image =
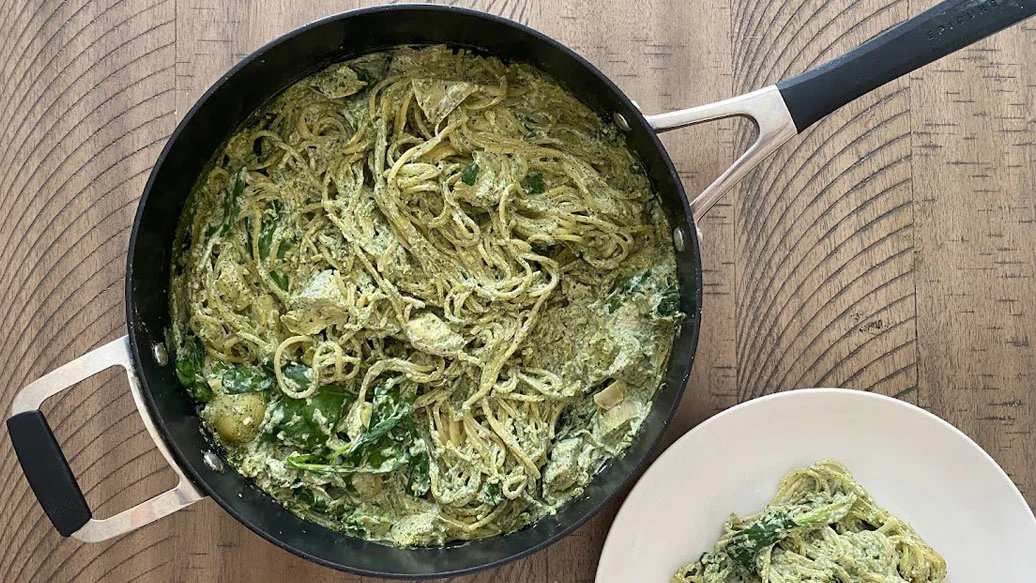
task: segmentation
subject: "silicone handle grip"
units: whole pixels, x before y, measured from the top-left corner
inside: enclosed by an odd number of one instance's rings
[[[792,78],[777,84],[798,131],[802,131],[830,113],[874,89],[959,49],[978,41],[1034,14],[1036,0],[947,0],[930,9],[872,38],[849,53]]]
[[[65,457],[44,415],[38,409],[17,414],[7,419],[7,426],[16,455],[32,490],[45,513],[62,536],[68,537],[86,524],[92,516],[90,509]]]

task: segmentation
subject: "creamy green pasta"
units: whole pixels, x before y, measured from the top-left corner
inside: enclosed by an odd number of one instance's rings
[[[201,417],[230,462],[288,509],[326,526],[398,545],[435,545],[510,532],[553,512],[581,491],[606,460],[623,452],[651,406],[682,316],[668,229],[647,177],[617,131],[537,69],[442,47],[398,48],[331,66],[287,89],[232,137],[195,188],[181,219],[173,262],[170,339],[180,380],[200,405]]]
[[[909,525],[879,506],[841,463],[824,459],[811,466],[790,471],[780,482],[777,495],[762,513],[742,518],[733,515],[724,526],[724,534],[711,551],[682,567],[672,578],[673,583],[937,583],[945,580],[946,564],[943,558],[923,541]]]

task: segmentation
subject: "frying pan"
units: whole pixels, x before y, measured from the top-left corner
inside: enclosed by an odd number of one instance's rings
[[[451,576],[501,564],[543,548],[590,518],[635,475],[666,427],[681,398],[691,368],[701,320],[702,277],[695,223],[731,186],[774,149],[837,108],[910,71],[1032,15],[1036,2],[1021,0],[948,0],[868,41],[847,55],[776,85],[724,101],[687,110],[646,116],[603,74],[565,46],[529,28],[489,14],[446,6],[388,6],[347,12],[306,25],[258,49],[223,76],[193,106],[171,136],[150,174],[135,216],[128,251],[126,282],[127,335],[76,359],[34,381],[15,395],[7,425],[21,468],[44,511],[61,534],[91,543],[119,536],[210,496],[237,520],[272,543],[319,564],[367,575],[410,578]],[[400,44],[448,44],[496,55],[507,61],[524,61],[545,70],[600,114],[614,120],[640,158],[661,200],[672,231],[683,312],[689,315],[675,340],[664,380],[642,429],[625,454],[606,465],[581,496],[551,516],[517,532],[442,548],[394,548],[327,529],[293,515],[219,459],[203,433],[193,403],[179,383],[162,338],[169,323],[168,298],[170,255],[177,221],[196,177],[239,125],[286,87],[331,63]],[[40,408],[42,401],[103,370],[116,366],[125,369],[134,402],[150,435],[179,478],[175,488],[109,518],[95,519]],[[690,201],[656,132],[730,116],[748,116],[758,127],[758,138],[742,156],[700,195]]]

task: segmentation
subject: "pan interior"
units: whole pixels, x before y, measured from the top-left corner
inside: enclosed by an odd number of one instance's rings
[[[324,19],[292,32],[256,51],[222,78],[191,109],[168,142],[148,180],[132,231],[127,270],[127,321],[148,408],[182,468],[205,491],[238,520],[268,540],[303,557],[331,567],[377,576],[422,577],[454,575],[506,562],[543,547],[588,519],[635,474],[666,426],[682,395],[698,336],[701,292],[697,242],[683,190],[668,156],[636,108],[606,77],[565,47],[519,24],[477,12],[446,7],[399,6],[356,11]],[[292,514],[230,468],[218,473],[202,461],[204,452],[214,449],[201,432],[193,404],[179,383],[172,367],[158,365],[150,355],[169,324],[168,303],[169,261],[177,220],[196,179],[234,130],[286,87],[331,63],[389,47],[407,45],[442,44],[471,48],[511,61],[527,62],[542,69],[603,116],[622,115],[630,125],[628,144],[640,157],[672,227],[681,230],[684,244],[676,247],[677,272],[681,290],[681,310],[689,315],[676,339],[663,384],[637,438],[623,456],[609,462],[593,480],[583,496],[567,504],[555,515],[514,533],[446,547],[402,549],[366,541],[316,525]]]

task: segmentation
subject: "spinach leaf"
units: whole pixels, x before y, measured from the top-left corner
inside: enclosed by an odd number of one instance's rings
[[[301,487],[293,491],[293,497],[300,501],[309,509],[322,513],[328,513],[329,507],[324,498],[316,496],[312,489],[305,487]]]
[[[368,430],[350,444],[346,457],[355,455],[368,445],[373,443],[385,436],[405,419],[412,421],[409,416],[411,411],[412,400],[408,401],[400,395],[398,388],[386,389],[384,385],[378,385],[374,392],[372,414]]]
[[[309,388],[312,384],[312,370],[308,365],[297,363],[291,363],[281,367],[281,373],[285,382],[292,391],[301,392]]]
[[[833,496],[831,502],[809,512],[792,516],[786,512],[776,509],[767,511],[758,519],[730,537],[728,544],[724,551],[733,561],[746,570],[750,571],[755,568],[758,555],[768,548],[784,539],[793,530],[837,522],[846,516],[856,499],[855,495],[839,493]]]
[[[461,181],[470,186],[474,186],[480,169],[477,163],[473,162],[464,168],[461,173]]]
[[[413,494],[422,495],[428,491],[430,481],[428,476],[430,461],[426,446],[411,416],[414,394],[402,394],[398,387],[390,387],[383,384],[375,387],[372,403],[372,412],[368,430],[348,444],[328,454],[314,453],[290,456],[286,461],[289,466],[303,470],[321,473],[347,475],[357,473],[392,473],[405,469],[408,486]]]
[[[680,302],[679,291],[674,287],[666,290],[661,296],[654,310],[655,314],[661,317],[670,317],[678,311]]]
[[[240,211],[240,197],[243,193],[245,186],[244,178],[246,170],[243,168],[235,175],[233,184],[230,190],[223,190],[221,197],[221,222],[218,226],[210,228],[207,232],[207,236],[211,236],[214,234],[224,235],[229,232],[236,221]]]
[[[775,544],[784,538],[788,532],[798,526],[794,519],[782,511],[772,511],[765,514],[746,528],[732,535],[725,550],[732,560],[747,571],[751,571],[755,568],[756,558],[761,552]]]
[[[267,208],[273,212],[268,221],[264,216],[258,239],[258,248],[260,260],[265,261],[269,258],[270,251],[277,228],[280,215],[281,206],[279,201],[273,200],[268,204]]]
[[[386,517],[379,514],[374,514],[354,509],[343,517],[340,522],[343,528],[348,532],[367,538],[371,532],[384,532],[392,526],[391,520]]]
[[[183,345],[177,350],[176,357],[176,371],[181,384],[188,388],[198,380],[203,380],[202,370],[204,361],[204,349],[200,340],[193,335],[187,335],[184,339]]]
[[[534,171],[527,174],[526,180],[528,187],[528,192],[531,194],[541,194],[545,192],[545,188],[542,173]]]
[[[268,204],[260,230],[257,244],[259,260],[268,264],[278,226],[282,208],[281,203],[274,199]],[[276,285],[286,292],[290,290],[290,280],[285,274],[270,270],[270,276]],[[291,239],[282,239],[277,248],[277,259],[283,259],[288,250],[295,244]],[[249,228],[248,234],[250,246],[251,231]]]
[[[304,399],[293,399],[283,396],[276,401],[267,417],[268,421],[264,428],[265,437],[293,447],[312,449],[323,446],[331,435],[347,404],[351,403],[355,397],[343,387],[336,385],[326,385],[311,397]]]
[[[275,271],[271,271],[270,274],[271,278],[283,291],[288,292],[290,287],[290,282],[289,278],[285,275]]]
[[[592,400],[587,400],[586,402],[566,410],[559,416],[558,427],[556,434],[556,441],[560,441],[563,438],[587,430],[597,412],[597,408],[592,402]]]
[[[492,506],[496,506],[503,501],[502,488],[500,482],[486,482],[479,494],[479,500],[484,503]]]
[[[366,69],[360,68],[354,68],[355,71],[359,80],[363,81],[367,85],[366,90],[371,88],[378,83],[379,80],[376,75],[372,72]]]
[[[610,314],[614,313],[630,295],[639,291],[643,286],[649,277],[649,272],[644,273],[621,278],[616,282],[613,292],[606,305],[607,311]]]
[[[279,259],[283,259],[288,251],[295,245],[295,241],[292,239],[286,239],[281,241],[280,245],[278,246],[277,257]]]
[[[410,462],[407,477],[407,482],[411,492],[416,496],[422,496],[428,492],[430,488],[430,479],[429,475],[430,457],[426,449],[422,447],[416,452],[415,447],[411,445],[410,454]],[[419,435],[415,438],[420,440]],[[423,441],[420,442],[423,447]]]
[[[213,368],[213,372],[220,375],[223,392],[229,394],[239,394],[251,392],[263,392],[272,388],[274,383],[272,378],[259,368],[245,364],[239,364],[231,366],[218,362]]]
[[[615,286],[615,291],[619,293],[627,293],[639,291],[648,277],[648,273],[639,274],[618,279]]]
[[[183,338],[183,343],[176,352],[176,362],[175,367],[177,376],[181,383],[198,402],[203,403],[210,401],[213,395],[204,375],[204,363],[205,355],[204,344],[195,336],[189,333]]]

